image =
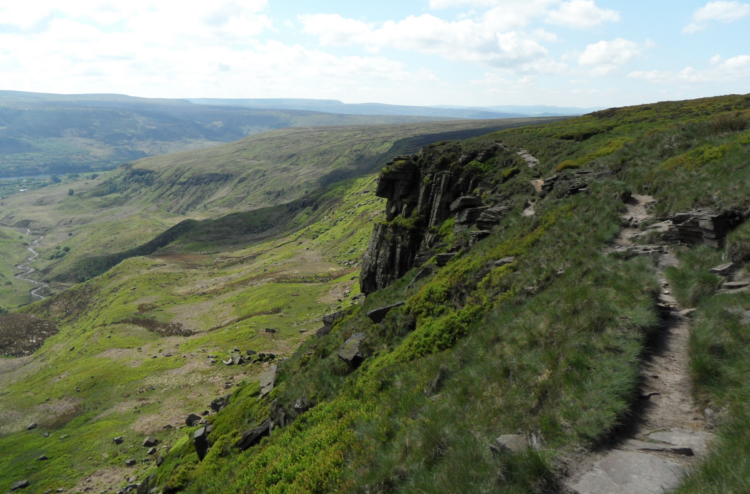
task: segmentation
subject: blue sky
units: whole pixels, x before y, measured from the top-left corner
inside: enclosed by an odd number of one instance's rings
[[[750,93],[750,4],[739,1],[489,0],[413,0],[366,2],[278,0],[216,0],[208,3],[179,0],[65,0],[38,0],[14,1],[0,0],[0,88],[55,93],[120,93],[146,97],[286,98],[328,98],[352,103],[377,102],[397,104],[486,106],[520,104],[539,104],[586,107],[615,106],[734,93]]]

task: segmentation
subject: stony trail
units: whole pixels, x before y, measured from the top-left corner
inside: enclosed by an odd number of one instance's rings
[[[668,266],[676,266],[678,262],[671,248],[660,246],[634,246],[633,239],[641,234],[637,224],[651,218],[647,206],[655,200],[649,196],[634,196],[627,202],[627,212],[622,216],[630,225],[621,231],[615,243],[618,251],[631,248],[634,254],[651,255],[658,267],[658,277],[662,288],[659,303],[663,318],[663,327],[644,362],[641,373],[641,404],[637,418],[618,441],[607,449],[593,453],[565,484],[568,489],[576,494],[657,494],[670,492],[679,486],[682,479],[696,461],[707,454],[712,435],[707,433],[705,421],[692,399],[690,378],[688,349],[690,330],[690,319],[672,296],[664,271]]]
[[[41,241],[45,237],[39,237],[38,239],[34,240],[31,246],[27,247],[27,250],[33,255],[24,262],[15,267],[25,271],[16,275],[15,278],[37,285],[37,287],[31,290],[30,293],[32,302],[40,301],[46,298],[38,293],[38,292],[49,286],[48,285],[38,281],[29,278],[27,277],[36,271],[35,268],[31,267],[38,257],[40,255],[33,248],[38,247]],[[30,230],[27,230],[27,235],[30,234]]]

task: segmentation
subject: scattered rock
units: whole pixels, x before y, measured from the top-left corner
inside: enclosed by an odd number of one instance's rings
[[[23,481],[18,481],[13,484],[11,488],[11,491],[15,491],[20,489],[24,489],[28,487],[29,487],[30,484],[28,480],[21,480]]]
[[[750,281],[746,280],[743,281],[727,282],[722,285],[722,289],[727,290],[738,290],[750,286]]]
[[[401,301],[394,304],[382,307],[370,311],[366,314],[375,324],[382,322],[390,311],[395,308],[400,307],[405,305],[405,302]]]
[[[260,384],[261,390],[260,397],[262,398],[268,395],[274,388],[276,378],[277,370],[277,365],[273,365],[268,368],[268,370],[261,375],[260,380]]]
[[[38,457],[37,461],[47,461],[49,459],[46,455],[42,455]]]
[[[595,464],[593,470],[587,473],[575,484],[571,486],[572,490],[578,494],[658,494],[676,489],[680,484],[684,472],[681,466],[677,464],[646,453],[623,451],[613,451]]]
[[[690,309],[686,309],[679,312],[679,316],[680,315],[684,317],[691,318],[695,315],[696,309],[692,308]]]
[[[437,266],[442,267],[446,266],[457,254],[455,253],[446,253],[442,254],[439,254],[435,256],[436,258],[436,262]]]
[[[492,262],[492,267],[495,268],[501,267],[512,263],[515,262],[515,257],[505,257],[505,258]]]
[[[496,454],[503,453],[520,453],[525,452],[528,448],[528,442],[525,435],[520,433],[514,434],[503,435],[495,439],[494,443],[490,445],[490,449]]]
[[[158,443],[157,439],[151,436],[149,436],[143,441],[142,446],[145,447],[149,447],[149,448],[154,446]]]
[[[156,453],[157,451],[158,450],[154,447],[151,447],[151,448],[147,450],[147,455],[152,455]]]
[[[270,435],[271,425],[271,419],[266,419],[257,427],[249,431],[244,432],[240,440],[234,445],[242,451],[245,451],[256,444],[259,443],[262,438]]]
[[[478,230],[470,232],[469,247],[473,247],[480,241],[490,236],[492,232],[485,230]]]
[[[118,445],[123,443],[124,441],[124,436],[118,436],[113,439],[113,442]]]
[[[186,419],[186,426],[191,427],[198,423],[201,419],[201,417],[194,413],[190,413]]]
[[[196,451],[201,462],[204,459],[208,451],[209,447],[209,442],[208,437],[211,431],[211,426],[205,426],[207,427],[202,427],[195,431],[193,435],[193,440]]]
[[[343,317],[344,313],[343,311],[337,311],[332,313],[324,315],[322,320],[324,326],[317,330],[316,334],[319,339],[326,335],[330,333],[333,328],[335,322]]]
[[[736,265],[733,263],[727,263],[715,267],[710,269],[709,272],[710,273],[725,277],[731,275],[736,269]]]
[[[49,431],[45,431],[43,435],[43,437],[48,438],[50,436],[50,432]]]
[[[646,442],[632,439],[627,441],[622,445],[622,449],[630,451],[660,452],[688,456],[693,456],[694,452],[690,447],[678,446],[660,443],[650,442]]]
[[[351,368],[356,369],[366,358],[361,354],[360,347],[366,336],[364,333],[356,333],[347,340],[337,353],[338,357],[347,364]]]
[[[228,394],[215,399],[209,404],[211,409],[218,413],[220,411],[228,405],[230,400],[231,394]]]
[[[534,168],[539,164],[539,160],[533,156],[527,151],[524,149],[520,149],[516,154],[523,159],[527,164],[528,168]]]
[[[29,425],[28,425],[26,429],[30,431],[36,429],[38,425],[37,423],[33,423]]]
[[[305,399],[303,398],[304,399],[300,399],[296,400],[293,406],[293,409],[299,414],[303,413],[309,410],[311,407],[310,403]]]
[[[231,357],[234,365],[240,365],[244,364],[244,359],[242,355],[238,353],[234,353]]]
[[[157,458],[155,463],[157,467],[159,467],[163,464],[165,460],[164,457],[161,456],[157,457]]]
[[[234,365],[234,362],[231,356],[230,357],[228,360],[222,360],[222,363],[225,365],[230,366]]]
[[[129,459],[125,460],[125,465],[131,467],[136,465],[137,464],[136,460],[132,459]]]

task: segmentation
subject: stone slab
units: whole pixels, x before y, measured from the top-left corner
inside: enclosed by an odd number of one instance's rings
[[[670,491],[678,487],[684,474],[683,468],[677,464],[646,453],[622,451],[613,451],[601,460],[595,463],[594,468],[583,476],[578,482],[570,487],[576,494],[662,494]]]
[[[655,452],[669,453],[678,455],[691,456],[695,454],[690,446],[684,446],[660,443],[648,442],[636,440],[627,440],[622,446],[622,450],[632,451]]]
[[[651,433],[648,437],[652,440],[675,446],[691,448],[697,456],[704,456],[708,453],[709,445],[714,435],[705,432],[676,430]]]

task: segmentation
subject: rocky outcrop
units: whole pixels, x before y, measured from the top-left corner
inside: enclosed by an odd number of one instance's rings
[[[377,324],[383,321],[389,312],[393,309],[405,305],[405,302],[399,302],[394,304],[374,309],[370,311],[366,314],[373,322]]]
[[[337,356],[352,369],[356,369],[365,359],[365,358],[361,350],[361,345],[366,336],[364,333],[357,333],[350,337],[339,350]]]
[[[662,235],[662,239],[669,242],[676,242],[693,245],[702,243],[714,248],[721,248],[728,233],[743,221],[742,215],[735,211],[726,211],[717,213],[710,211],[692,211],[676,214],[670,218],[673,228]]]
[[[268,437],[270,434],[272,424],[270,418],[265,420],[259,425],[253,429],[243,433],[240,440],[234,445],[242,451],[245,451],[251,447],[259,443],[263,437]]]
[[[425,147],[418,155],[397,157],[382,170],[376,193],[377,197],[386,198],[385,221],[375,224],[369,246],[363,258],[360,285],[361,291],[367,294],[386,287],[415,267],[421,266],[434,256],[442,237],[440,229],[448,218],[455,218],[454,233],[466,232],[477,226],[479,231],[488,232],[503,219],[508,210],[503,204],[498,204],[491,192],[513,173],[500,174],[492,180],[485,176],[490,168],[496,172],[506,166],[517,173],[520,160],[527,162],[524,157],[498,143],[487,145],[480,149],[466,150],[456,143]],[[468,247],[486,237],[489,233],[473,233],[463,241],[463,247]],[[483,166],[494,159],[492,168]]]

